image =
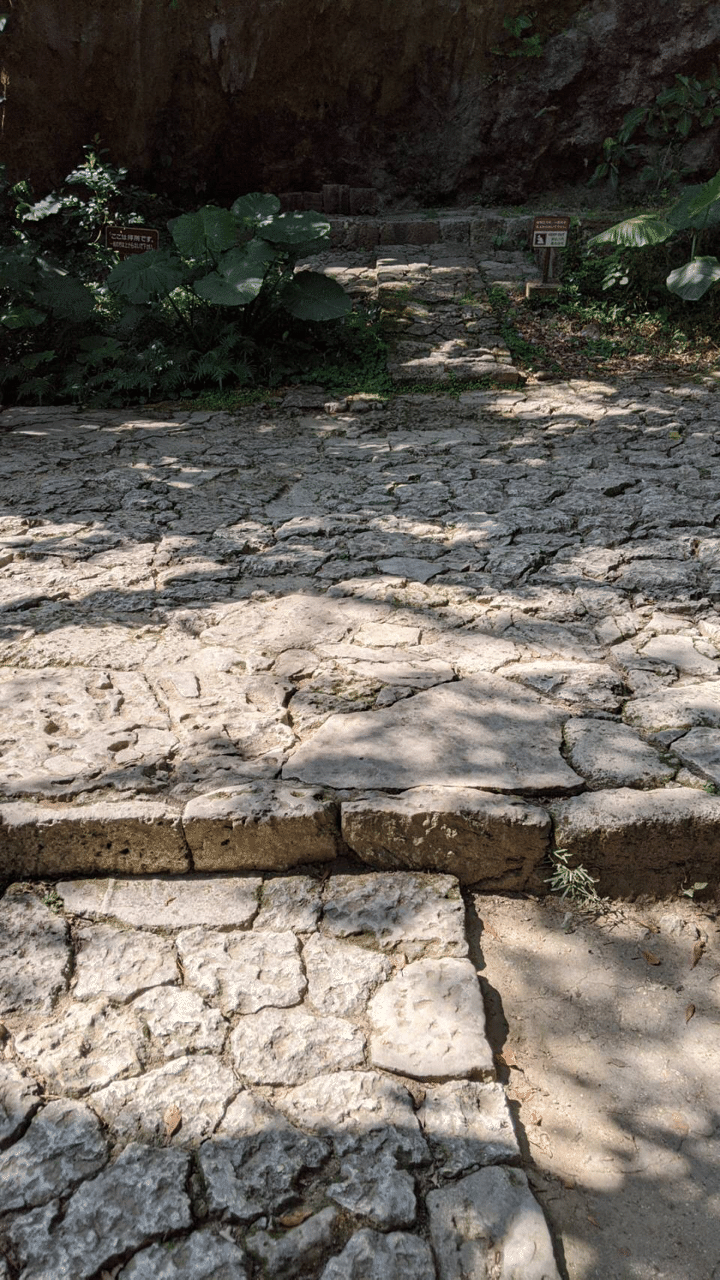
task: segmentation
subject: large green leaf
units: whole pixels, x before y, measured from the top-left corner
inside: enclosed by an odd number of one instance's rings
[[[686,301],[697,300],[705,294],[715,283],[720,282],[720,261],[714,257],[696,257],[683,266],[672,271],[667,278],[666,283],[669,290]]]
[[[87,319],[94,309],[94,298],[91,290],[78,279],[62,272],[47,277],[35,295],[40,304],[48,307],[58,318],[79,321]]]
[[[668,210],[665,216],[669,224],[677,230],[685,230],[690,229],[698,231],[706,227],[714,226],[720,223],[720,199],[713,203],[705,206],[704,212],[692,214],[692,209],[703,189],[702,185],[694,185],[684,189],[681,195],[674,205]]]
[[[676,229],[659,213],[646,213],[616,224],[605,231],[593,237],[588,241],[588,245],[612,244],[627,247],[637,248],[661,243],[670,237]]]
[[[279,299],[287,311],[297,319],[309,321],[326,321],[344,316],[351,310],[352,304],[349,296],[338,282],[322,274],[308,271],[301,271],[296,274],[291,281],[280,290]]]
[[[25,306],[14,306],[0,314],[0,324],[11,330],[36,327],[43,323],[47,317],[47,313]]]
[[[311,244],[327,237],[330,230],[330,224],[316,213],[308,212],[294,212],[281,214],[266,221],[259,225],[257,234],[274,244],[296,247]]]
[[[281,203],[277,196],[270,194],[252,193],[238,198],[231,207],[231,212],[237,219],[248,222],[257,222],[271,218],[280,211]]]
[[[108,287],[131,303],[143,303],[160,296],[166,296],[186,280],[186,270],[183,264],[171,250],[161,249],[134,255],[119,263],[113,268],[107,279]]]
[[[228,210],[213,206],[207,206],[195,213],[182,215],[169,221],[167,225],[177,248],[183,257],[194,259],[203,258],[210,254],[214,256],[238,244],[238,227],[234,215]]]
[[[688,211],[690,216],[702,215],[707,209],[711,208],[720,197],[720,169],[716,175],[701,187],[696,197],[691,203]]]
[[[196,293],[205,300],[217,305],[232,306],[244,306],[251,302],[259,293],[263,283],[266,267],[275,256],[271,248],[259,241],[252,241],[248,246],[231,250],[224,254],[217,270],[197,281],[194,286]]]

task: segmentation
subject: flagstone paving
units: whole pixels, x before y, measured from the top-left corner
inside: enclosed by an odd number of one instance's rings
[[[17,883],[0,900],[0,990],[3,994],[0,1069],[0,1251],[7,1275],[25,1280],[161,1277],[272,1277],[429,1280],[494,1275],[504,1280],[555,1280],[559,1277],[547,1224],[529,1189],[504,1091],[497,1083],[476,970],[468,955],[463,901],[454,876],[400,873],[60,881],[51,896]],[[219,919],[207,907],[212,900],[225,904]]]

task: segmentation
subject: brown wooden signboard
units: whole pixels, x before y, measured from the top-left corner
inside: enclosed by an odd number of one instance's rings
[[[557,248],[566,246],[568,233],[571,220],[569,216],[556,216],[544,215],[535,217],[533,221],[532,238],[532,247],[536,249]]]
[[[159,231],[155,229],[135,226],[106,228],[106,246],[118,253],[122,261],[130,256],[159,248]]]

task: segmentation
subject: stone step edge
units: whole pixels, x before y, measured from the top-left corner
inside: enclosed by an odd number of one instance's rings
[[[529,247],[534,213],[506,213],[490,208],[474,208],[440,211],[431,216],[416,212],[390,212],[367,215],[329,214],[326,219],[330,226],[330,244],[332,248],[365,249],[388,245],[424,245],[443,242],[457,242],[471,244],[484,244],[491,248]],[[599,233],[628,215],[626,211],[603,211],[601,217],[593,216],[586,210],[572,210],[563,207],[556,212],[578,219],[582,228],[586,223]]]
[[[707,882],[707,893],[717,897],[720,884],[720,797],[681,787],[637,790],[595,791],[538,803],[529,798],[465,788],[419,787],[402,793],[366,792],[349,797],[299,783],[252,783],[194,797],[183,806],[158,799],[105,800],[84,804],[11,801],[0,804],[0,880],[76,876],[281,871],[309,863],[327,863],[350,851],[372,869],[445,872],[482,891],[548,893],[550,849],[562,848],[597,879],[596,893],[608,897],[669,896],[699,882]]]

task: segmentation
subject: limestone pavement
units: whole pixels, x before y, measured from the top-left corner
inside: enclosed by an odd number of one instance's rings
[[[496,1082],[476,970],[468,956],[463,901],[453,876],[403,873],[61,881],[49,896],[17,883],[0,899],[0,1259],[0,1274],[23,1280],[112,1280],[295,1277],[329,1280],[456,1280],[493,1275],[503,1280],[557,1280],[549,1229],[519,1165],[519,1148],[502,1086]]]

